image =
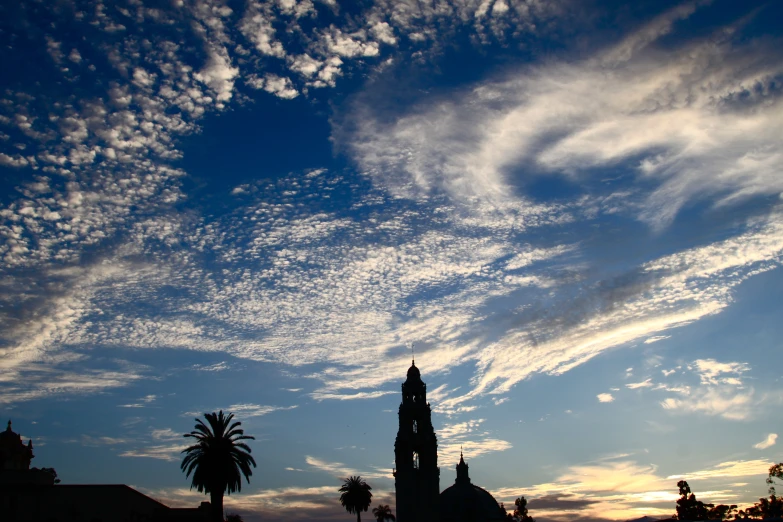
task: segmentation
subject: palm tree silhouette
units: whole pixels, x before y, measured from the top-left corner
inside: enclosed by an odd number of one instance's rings
[[[252,472],[250,464],[256,468],[256,463],[251,455],[251,449],[240,440],[251,439],[255,437],[245,435],[243,430],[238,428],[242,422],[231,423],[234,414],[223,415],[222,409],[219,413],[205,413],[204,418],[208,421],[209,427],[200,419],[196,419],[195,430],[183,436],[195,438],[197,442],[181,452],[186,454],[180,466],[188,478],[193,473],[191,488],[196,487],[198,491],[210,494],[213,518],[214,522],[223,521],[223,498],[225,491],[229,494],[241,490],[241,478],[243,474],[248,483]]]
[[[395,522],[396,518],[388,505],[379,504],[376,508],[373,508],[372,512],[375,517],[377,522],[384,522],[389,519],[391,522]]]
[[[371,502],[372,494],[369,490],[373,489],[359,476],[352,476],[346,480],[339,490],[341,492],[340,499],[341,505],[350,513],[356,513],[357,517],[357,522],[361,522],[360,511],[367,511]]]

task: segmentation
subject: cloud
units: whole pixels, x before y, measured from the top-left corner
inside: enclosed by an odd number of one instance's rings
[[[261,78],[254,76],[245,79],[245,83],[257,89],[261,89],[280,98],[287,99],[292,99],[299,96],[299,92],[293,87],[293,83],[289,78],[280,76],[270,73]],[[244,191],[242,187],[237,187],[232,190],[232,194],[242,194]]]
[[[42,148],[29,156],[40,170],[3,208],[1,224],[3,363],[10,376],[3,384],[3,400],[15,401],[124,386],[153,374],[149,369],[84,371],[67,356],[98,364],[86,347],[196,349],[282,365],[297,373],[318,362],[313,396],[326,400],[375,399],[406,370],[396,353],[404,339],[422,344],[427,374],[436,379],[458,366],[474,374],[469,384],[437,405],[446,416],[475,411],[484,394],[500,402],[514,385],[536,373],[562,374],[604,352],[722,312],[731,302],[732,289],[750,276],[780,265],[783,223],[776,211],[741,222],[739,233],[596,278],[584,243],[557,244],[540,239],[608,209],[642,220],[651,207],[635,183],[676,183],[686,170],[666,171],[666,163],[708,160],[709,168],[756,161],[748,149],[771,155],[755,175],[726,170],[720,184],[728,195],[744,186],[767,193],[779,178],[758,178],[777,148],[774,116],[779,104],[772,91],[749,92],[751,78],[763,87],[779,65],[762,42],[753,52],[729,39],[685,44],[674,63],[658,54],[654,41],[689,11],[675,11],[616,46],[577,63],[552,63],[467,89],[455,98],[430,99],[397,119],[359,102],[342,126],[335,124],[335,138],[352,138],[350,152],[373,183],[347,172],[291,173],[270,188],[262,182],[242,183],[234,208],[212,215],[179,212],[184,172],[170,166],[183,154],[175,144],[198,129],[202,117],[235,103],[238,79],[305,92],[301,81],[333,86],[346,66],[381,58],[391,44],[384,22],[398,41],[436,47],[440,32],[468,22],[479,43],[504,36],[500,21],[517,24],[522,33],[558,13],[559,1],[532,5],[507,2],[508,10],[449,5],[441,10],[405,3],[377,2],[361,27],[335,19],[334,27],[318,27],[290,55],[280,20],[298,36],[297,21],[324,6],[249,3],[243,13],[199,4],[185,8],[184,15],[194,22],[174,43],[161,31],[144,31],[153,40],[148,47],[105,12],[99,27],[117,32],[117,41],[81,55],[105,57],[112,70],[99,71],[107,91],[48,115],[31,103],[11,102],[10,125]],[[589,187],[595,168],[623,164],[631,155],[648,161],[630,166],[632,182],[622,191],[555,202],[536,202],[517,191],[519,167],[544,175],[564,175]],[[748,99],[740,104],[726,93],[748,91]],[[350,195],[344,208],[333,204],[339,191]],[[236,52],[243,37],[254,55]],[[253,404],[247,414],[265,414],[267,407]],[[728,379],[730,375],[704,373],[705,378]],[[263,60],[274,60],[276,80]],[[53,380],[36,371],[53,369]],[[713,143],[730,143],[716,153]],[[686,123],[672,131],[675,118]]]
[[[321,36],[323,44],[328,51],[337,55],[348,58],[361,56],[365,57],[376,56],[379,54],[379,48],[377,43],[364,41],[366,37],[363,32],[358,32],[350,35],[344,33],[338,28],[332,26],[326,31]]]
[[[753,418],[758,412],[759,407],[774,397],[768,394],[757,395],[754,389],[744,385],[740,377],[751,369],[746,363],[736,362],[719,362],[713,359],[699,359],[686,368],[699,377],[700,385],[696,388],[685,385],[661,385],[655,388],[678,394],[682,398],[670,397],[660,403],[664,408],[675,413],[700,413],[712,416],[719,416],[731,420],[747,420]]]
[[[162,445],[153,445],[126,450],[119,454],[120,457],[137,458],[148,458],[167,461],[169,462],[178,461],[182,458],[181,452],[189,446],[188,444],[166,444]]]
[[[669,480],[684,479],[684,480],[699,479],[727,478],[760,475],[766,475],[769,467],[772,463],[759,459],[754,460],[742,461],[730,461],[721,463],[710,469],[665,477]]]
[[[230,368],[230,365],[224,361],[205,366],[200,364],[196,364],[191,367],[192,370],[198,371],[215,372],[224,371]]]
[[[732,420],[746,420],[752,416],[750,406],[754,404],[753,399],[753,391],[744,392],[709,390],[704,390],[686,399],[668,398],[661,402],[662,407],[675,413],[685,413],[694,412],[701,413],[711,416],[719,416]]]
[[[766,449],[775,445],[778,435],[774,433],[770,433],[764,440],[760,442],[753,445],[754,449]]]
[[[300,520],[302,516],[335,521],[344,516],[344,509],[334,502],[334,495],[337,488],[332,484],[323,486],[294,486],[246,491],[244,487],[241,495],[227,495],[224,500],[226,512],[240,512],[245,518],[250,518],[254,515],[264,519],[271,517],[284,520]],[[139,490],[152,497],[160,500],[167,505],[174,507],[189,508],[197,507],[204,499],[204,495],[188,488],[149,489],[141,487]],[[373,487],[374,499],[390,498],[389,492],[377,489]]]
[[[231,61],[225,49],[212,49],[210,52],[208,61],[202,70],[194,75],[194,78],[206,84],[216,95],[218,102],[226,102],[230,100],[233,94],[234,80],[238,76],[239,69],[231,66]]]
[[[392,470],[372,471],[361,471],[351,468],[340,462],[330,462],[311,456],[306,456],[305,461],[308,465],[316,469],[330,474],[338,478],[343,479],[349,476],[354,476],[359,475],[365,479],[392,478]]]
[[[327,400],[350,400],[373,399],[392,394],[396,394],[398,392],[390,391],[375,391],[371,392],[343,393],[314,392],[309,395],[318,401]]]
[[[451,439],[455,442],[441,444],[438,449],[439,459],[445,466],[455,466],[459,461],[460,453],[464,453],[464,458],[468,462],[483,455],[496,452],[503,452],[512,449],[513,445],[509,441],[493,437],[486,433],[480,433],[478,434],[465,436],[458,439]]]
[[[275,30],[273,25],[274,17],[268,6],[261,2],[249,2],[247,11],[245,13],[240,24],[240,29],[244,36],[253,43],[254,46],[261,54],[282,58],[286,55],[282,42],[276,39]]]
[[[571,498],[575,496],[568,494],[553,494],[551,495],[546,495],[530,500],[527,505],[528,509],[535,511],[540,510],[554,510],[577,511],[589,506],[597,502],[596,500]]]
[[[233,413],[236,418],[243,419],[253,417],[263,416],[278,411],[283,411],[295,409],[298,405],[286,406],[259,405],[250,403],[244,403],[242,404],[235,404],[231,405],[226,408],[215,408],[207,409],[207,411],[216,411],[221,410],[227,413]],[[182,413],[183,416],[194,417],[200,417],[204,413],[193,411]]]
[[[656,48],[657,38],[671,31],[673,22],[694,13],[696,2],[673,9],[619,43],[577,63],[556,62],[523,69],[505,79],[481,83],[455,96],[431,97],[398,118],[384,113],[371,104],[357,106],[342,127],[345,146],[365,173],[404,195],[421,195],[443,190],[460,200],[479,198],[496,204],[516,193],[515,186],[532,173],[567,177],[580,187],[592,187],[595,175],[603,177],[604,168],[619,168],[626,179],[654,186],[651,193],[630,198],[624,213],[631,212],[658,231],[670,224],[682,207],[696,201],[706,201],[720,207],[763,195],[778,195],[783,189],[777,171],[783,152],[777,137],[782,130],[783,99],[773,85],[783,70],[783,63],[772,43],[734,41],[735,30],[722,31],[702,40],[683,43],[675,52]]]
[[[184,435],[174,431],[173,429],[169,428],[164,428],[162,429],[153,429],[150,433],[151,437],[156,440],[166,440],[181,439]]]
[[[602,393],[597,395],[599,402],[604,403],[613,402],[615,399],[613,395],[609,393]]]
[[[530,509],[536,506],[537,499],[542,499],[537,509],[546,510],[546,518],[552,517],[557,520],[571,519],[575,516],[603,518],[613,520],[626,520],[646,514],[650,516],[671,515],[677,495],[676,480],[710,480],[714,487],[710,490],[699,489],[699,497],[715,501],[736,503],[737,496],[733,490],[734,482],[724,482],[736,477],[763,476],[770,465],[763,460],[733,461],[720,463],[707,469],[662,477],[656,465],[645,465],[626,459],[629,455],[616,455],[595,462],[569,466],[556,474],[552,482],[496,489],[493,493],[498,500],[510,506],[522,491],[528,500]]]
[[[538,497],[545,499],[543,503],[553,515],[578,512],[582,516],[597,516],[617,520],[631,518],[637,506],[641,505],[651,509],[650,502],[675,501],[677,497],[675,488],[658,475],[654,466],[644,466],[632,461],[612,460],[603,463],[571,466],[559,474],[553,482],[540,484],[525,488],[504,488],[494,492],[498,500],[509,501],[513,506],[513,500],[520,490],[524,490],[531,504]],[[571,500],[570,503],[552,501],[555,499]],[[651,512],[656,513],[654,507]]]
[[[750,369],[746,363],[735,362],[723,363],[717,361],[713,359],[701,359],[694,361],[695,370],[700,377],[702,384],[715,385],[722,384],[737,385],[741,384],[739,377]]]
[[[124,404],[118,405],[118,407],[129,408],[142,408],[151,403],[155,401],[158,397],[157,395],[151,394],[137,400],[141,401],[136,403]]]
[[[130,440],[126,438],[120,438],[104,436],[96,437],[91,436],[86,434],[82,435],[80,441],[81,445],[90,447],[94,446],[111,445],[126,444],[130,442]]]
[[[653,384],[650,378],[649,378],[644,381],[635,383],[629,383],[625,385],[627,388],[631,389],[648,388],[653,386]]]

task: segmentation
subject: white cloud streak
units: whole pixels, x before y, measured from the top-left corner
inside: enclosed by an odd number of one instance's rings
[[[669,225],[683,206],[695,200],[717,197],[716,206],[725,205],[759,195],[774,195],[783,191],[778,170],[783,152],[778,137],[783,131],[783,103],[772,86],[783,70],[775,44],[743,45],[732,42],[732,29],[701,42],[688,43],[676,53],[659,51],[655,46],[657,39],[671,30],[673,22],[694,13],[697,3],[689,3],[665,14],[620,43],[581,63],[555,63],[524,70],[501,81],[487,82],[453,98],[430,100],[401,118],[389,118],[369,106],[359,106],[346,146],[367,173],[405,195],[445,190],[458,199],[482,198],[498,204],[514,193],[514,179],[536,173],[566,176],[579,183],[601,174],[599,169],[624,165],[625,176],[657,186],[634,206],[637,217],[659,230]]]
[[[760,450],[769,448],[775,445],[778,437],[778,435],[774,433],[770,433],[764,440],[760,442],[753,445],[754,449],[760,449]]]

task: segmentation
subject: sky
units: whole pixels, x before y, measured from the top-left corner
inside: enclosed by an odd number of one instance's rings
[[[508,505],[524,494],[533,516],[540,520],[627,519],[673,515],[677,481],[685,477],[700,500],[744,505],[766,495],[766,469],[783,459],[781,444],[783,304],[783,5],[780,1],[382,0],[161,1],[27,0],[0,5],[0,414],[35,447],[34,467],[55,467],[63,483],[125,483],[172,506],[196,506],[202,499],[179,469],[186,434],[205,411],[230,410],[249,434],[257,468],[241,492],[226,498],[226,507],[249,520],[345,520],[336,492],[345,477],[358,473],[372,485],[375,501],[394,505],[393,461],[400,388],[413,353],[427,387],[438,439],[442,490],[452,484],[461,446],[474,480]]]

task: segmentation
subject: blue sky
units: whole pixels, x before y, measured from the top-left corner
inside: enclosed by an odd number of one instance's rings
[[[776,440],[781,428],[783,194],[783,6],[776,1],[614,2],[550,0],[365,1],[132,2],[28,2],[0,7],[0,174],[0,411],[36,448],[35,466],[55,467],[66,483],[127,483],[171,505],[193,505],[202,500],[179,471],[180,451],[197,415],[222,408],[233,412],[257,441],[251,446],[258,465],[250,484],[225,504],[252,519],[343,519],[336,489],[349,473],[367,477],[378,500],[393,504],[393,445],[400,388],[413,344],[434,411],[443,489],[451,484],[461,445],[474,480],[507,503],[525,494],[537,519],[622,519],[672,514],[680,476],[706,501],[744,504],[766,494],[765,471],[783,458]]]

